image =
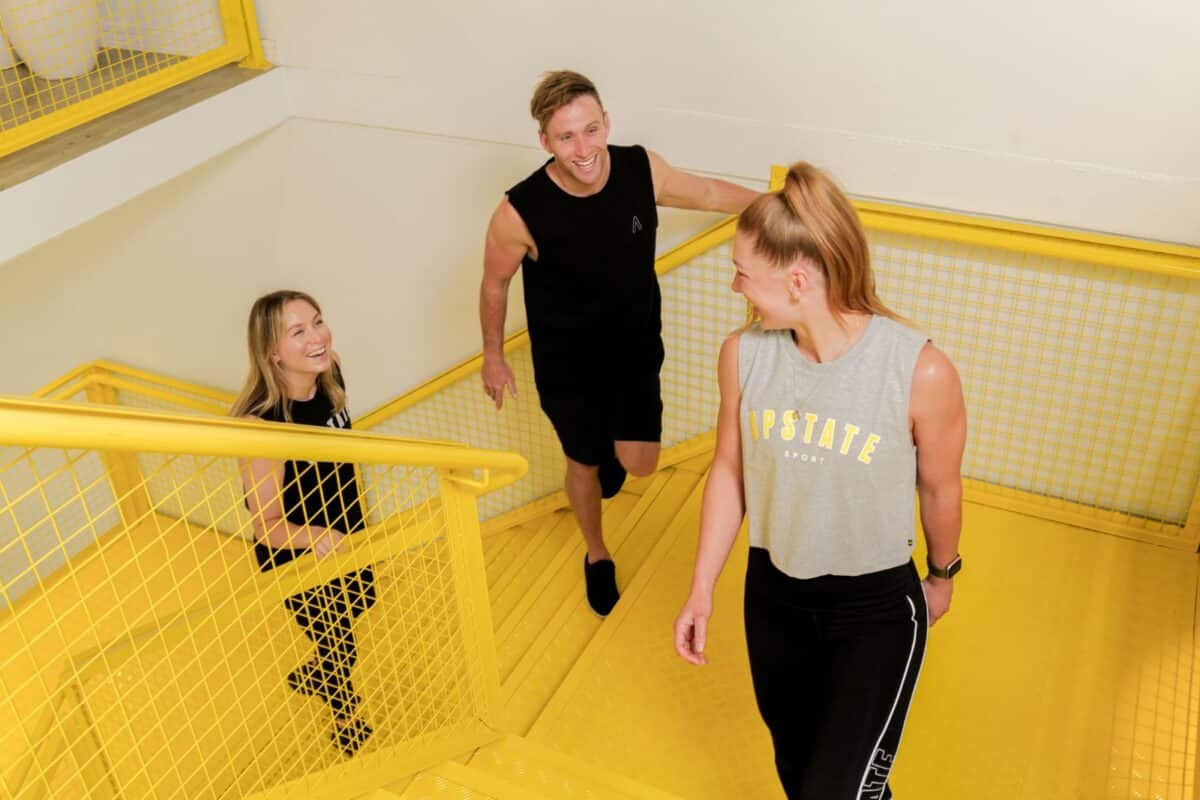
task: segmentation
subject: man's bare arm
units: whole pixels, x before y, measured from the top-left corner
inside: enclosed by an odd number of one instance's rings
[[[528,230],[519,215],[506,198],[496,209],[489,223],[485,241],[484,272],[481,284],[479,308],[482,334],[484,361],[482,375],[485,391],[499,409],[502,405],[505,387],[514,398],[516,394],[515,379],[504,358],[503,345],[509,286],[525,255],[536,251]]]
[[[656,200],[659,205],[684,209],[724,212],[730,214],[738,214],[758,196],[757,192],[723,180],[698,176],[675,169],[654,151],[647,151],[650,160]]]

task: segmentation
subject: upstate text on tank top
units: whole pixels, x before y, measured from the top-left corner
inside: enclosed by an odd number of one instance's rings
[[[927,339],[924,335],[886,317],[874,316],[857,342],[839,358],[816,364],[799,352],[789,330],[764,331],[758,322],[742,332],[739,345],[740,417],[744,482],[751,546],[767,548],[775,565],[791,577],[808,578],[823,575],[859,575],[894,567],[910,559],[914,542],[916,452],[909,425],[909,403],[912,379],[918,356]]]
[[[287,460],[284,465],[282,500],[285,519],[296,525],[315,524],[349,534],[365,527],[354,464],[300,460]],[[291,404],[292,423],[340,429],[352,428],[348,409],[335,413],[330,399],[318,383],[316,394],[310,400],[293,400]],[[284,564],[305,553],[308,549],[274,548],[257,542],[255,550],[261,568],[266,569]],[[281,408],[263,414],[263,420],[284,421]]]
[[[612,352],[615,346],[656,342],[661,328],[661,299],[654,267],[655,235],[658,222],[650,164],[644,147],[609,145],[610,173],[602,190],[585,198],[571,195],[554,183],[547,172],[548,163],[508,191],[507,197],[527,227],[537,248],[537,260],[528,255],[522,261],[524,297],[534,360],[571,352],[575,357],[592,352]]]

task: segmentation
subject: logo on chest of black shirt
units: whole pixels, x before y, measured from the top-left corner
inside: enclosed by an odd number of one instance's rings
[[[643,230],[643,226],[641,222],[635,214],[632,219],[632,234],[636,234],[640,231]]]

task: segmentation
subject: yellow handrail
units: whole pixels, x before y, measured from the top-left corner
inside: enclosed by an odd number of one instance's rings
[[[1151,273],[1191,278],[1200,277],[1200,247],[1138,239],[1113,235],[873,201],[852,200],[864,227],[869,230],[897,233],[1064,259]],[[776,165],[772,167],[770,187],[775,190],[782,186],[788,167]]]
[[[387,464],[417,464],[448,470],[488,470],[487,480],[479,486],[478,492],[490,491],[518,480],[528,468],[526,460],[517,454],[478,449],[444,442],[433,443],[352,431],[339,431],[228,418],[193,417],[111,407],[0,397],[0,445],[96,449],[104,451],[147,452],[171,451],[200,455]]]
[[[236,398],[233,393],[201,385],[102,359],[86,363],[75,368],[36,391],[31,396],[50,399],[67,397],[76,390],[72,388],[77,384],[80,388],[90,379],[108,381],[115,375],[174,390],[180,395],[197,396],[211,401],[215,405],[222,406],[222,410],[227,409]],[[126,383],[126,388],[137,391],[145,391],[145,387]],[[180,399],[177,394],[172,400]]]

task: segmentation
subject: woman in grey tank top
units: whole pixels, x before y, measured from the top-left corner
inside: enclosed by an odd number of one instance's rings
[[[736,273],[732,287],[754,305],[760,320],[727,338],[721,349],[718,368],[721,397],[714,457],[703,498],[700,540],[691,593],[675,624],[675,647],[683,659],[702,666],[714,587],[745,516],[751,544],[745,587],[745,627],[756,701],[772,737],[778,774],[789,799],[832,800],[892,798],[888,780],[923,657],[927,627],[948,610],[956,571],[961,523],[961,462],[966,436],[966,416],[958,374],[946,356],[889,310],[876,296],[865,236],[853,206],[827,176],[809,164],[792,165],[783,190],[761,196],[740,216],[733,254]],[[927,541],[929,576],[921,582],[911,556],[915,535],[914,493],[920,497],[921,520]]]

